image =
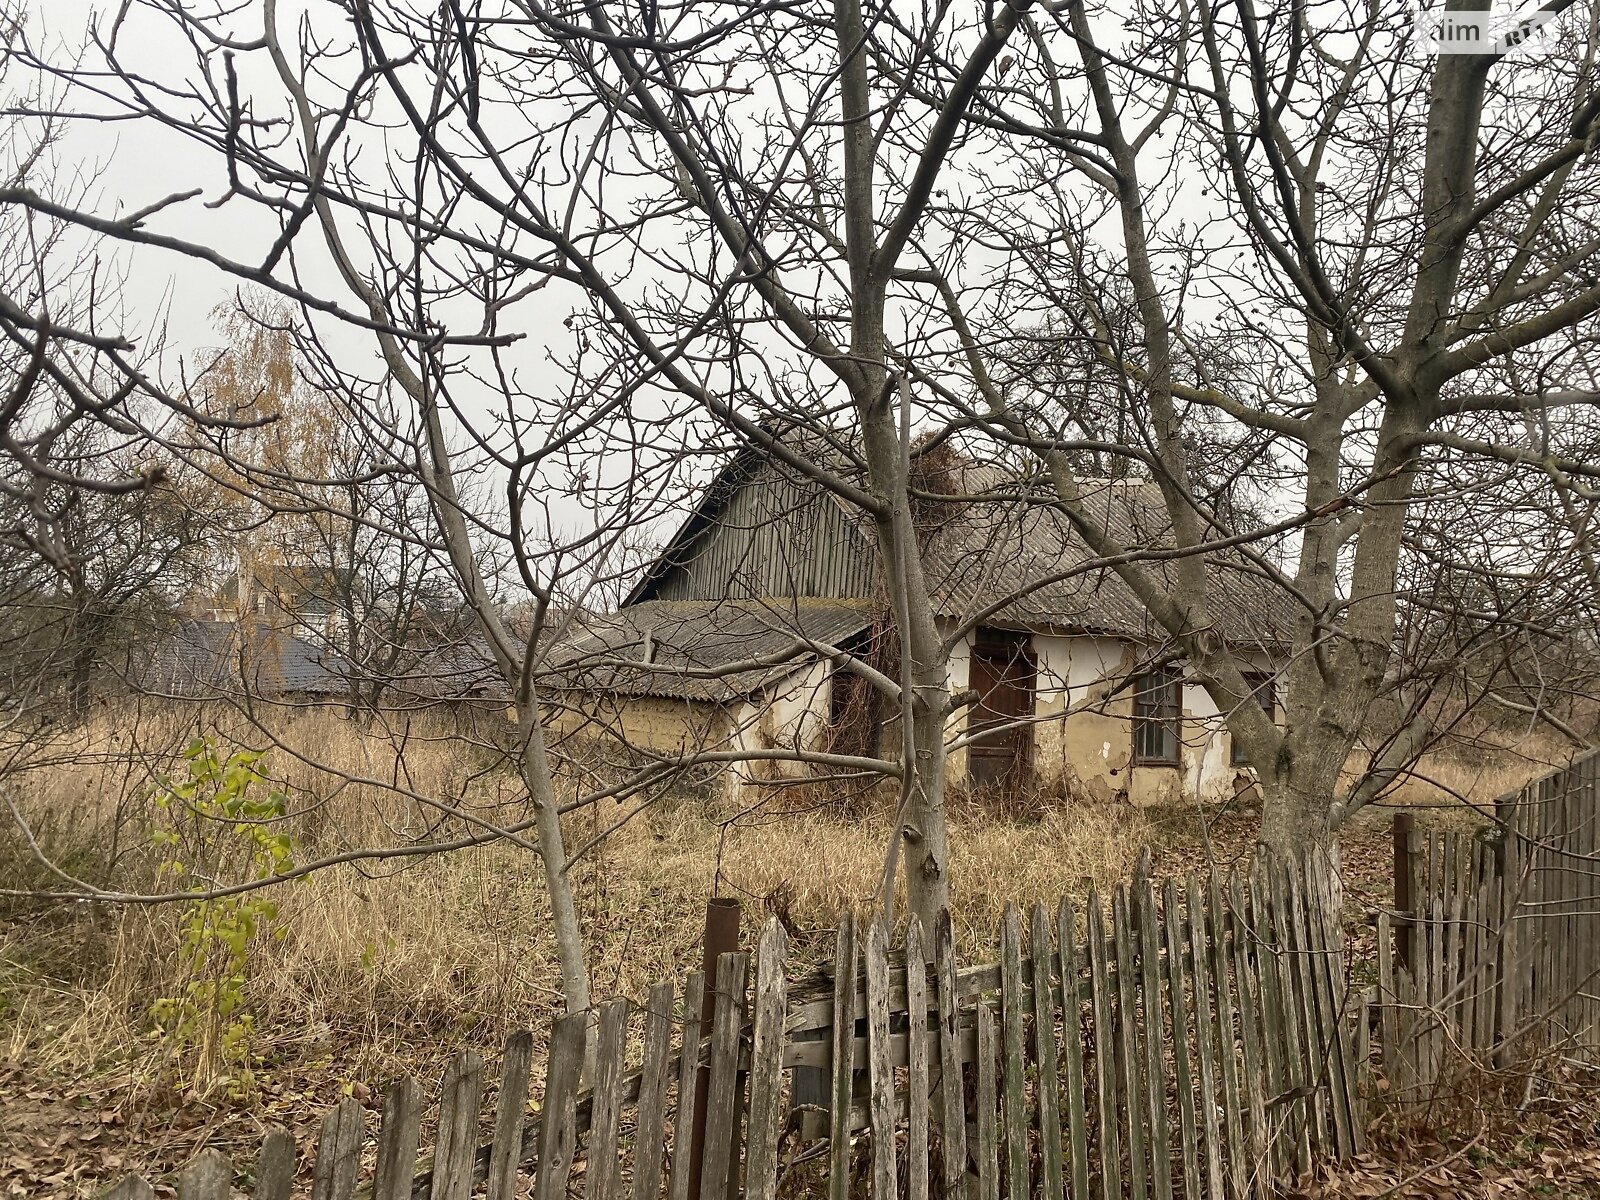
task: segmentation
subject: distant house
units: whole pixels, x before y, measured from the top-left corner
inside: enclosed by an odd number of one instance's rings
[[[244,561],[214,594],[190,597],[185,615],[154,639],[154,651],[130,681],[138,691],[180,699],[201,699],[232,694],[270,701],[348,703],[404,711],[462,702],[499,712],[511,699],[487,646],[460,613],[420,608],[404,616],[358,604],[351,571],[307,560],[283,561],[279,551],[268,557]]]
[[[756,448],[747,448],[731,460],[699,497],[682,526],[615,613],[583,618],[558,657],[562,727],[618,738],[646,751],[806,749],[896,755],[895,715],[856,674],[840,668],[829,649],[861,657],[894,675],[897,661],[873,527],[864,515],[812,480]],[[1022,473],[944,452],[919,460],[921,491],[957,499],[921,502],[924,558],[940,623],[955,638],[947,685],[968,700],[950,720],[951,775],[971,788],[1066,787],[1077,795],[1147,804],[1231,795],[1245,779],[1216,705],[1165,650],[1165,637],[1121,578],[1100,566],[1042,487]],[[1220,634],[1250,662],[1262,693],[1276,710],[1273,674],[1290,629],[1285,597],[1239,560],[1212,565],[1210,602]],[[1086,483],[1089,503],[1130,549],[1170,546],[1170,526],[1157,488],[1145,481]],[[734,777],[749,780],[804,768],[747,764]]]

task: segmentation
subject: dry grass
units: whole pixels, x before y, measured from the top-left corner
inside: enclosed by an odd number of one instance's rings
[[[257,1022],[261,1081],[283,1080],[316,1105],[407,1070],[430,1077],[462,1043],[492,1048],[510,1027],[546,1024],[558,1004],[559,985],[538,860],[529,849],[497,844],[447,855],[332,868],[277,890],[283,940],[252,943],[246,1001]],[[818,809],[795,811],[795,796],[779,794],[768,806],[739,811],[701,796],[664,796],[572,868],[598,993],[641,997],[651,983],[695,968],[705,899],[718,892],[744,900],[747,933],[770,912],[789,926],[798,958],[815,961],[828,954],[839,909],[866,910],[878,884],[890,814],[884,801],[857,805],[848,816]],[[0,1055],[37,1078],[106,1078],[146,1108],[178,1103],[155,1086],[161,1047],[150,1035],[149,1004],[174,986],[180,906],[109,908],[26,904],[0,910]],[[361,729],[325,713],[274,720],[271,768],[296,799],[289,827],[303,857],[355,845],[391,845],[467,827],[416,797],[440,798],[490,821],[517,817],[519,788],[486,744],[447,724],[419,722],[408,730]],[[958,944],[969,961],[992,957],[998,908],[1108,888],[1127,876],[1141,845],[1157,846],[1157,871],[1193,864],[1208,818],[1045,798],[1022,814],[1004,817],[957,799],[950,810]],[[97,883],[142,888],[154,881],[147,829],[158,818],[150,794],[182,744],[198,730],[259,747],[272,739],[236,716],[197,722],[195,714],[143,713],[103,724],[36,757],[37,770],[22,773],[16,795],[61,863]],[[1524,755],[1476,753],[1437,757],[1384,801],[1415,806],[1432,821],[1475,820],[1460,798],[1481,804],[1558,761],[1558,747],[1524,742]],[[49,882],[23,849],[0,832],[0,881]],[[619,813],[595,810],[568,818],[570,845],[581,845]],[[1252,823],[1235,815],[1214,830],[1248,848]],[[248,1103],[236,1118],[255,1119]]]
[[[491,1045],[507,1028],[546,1021],[559,1000],[559,984],[537,857],[528,849],[500,844],[440,856],[334,867],[277,890],[282,942],[258,938],[252,946],[247,998],[268,1061],[297,1062],[336,1057],[346,1079],[378,1079],[465,1041]],[[715,893],[736,895],[746,903],[747,929],[771,912],[787,923],[802,958],[827,953],[839,910],[868,907],[881,873],[889,811],[882,803],[850,816],[778,810],[786,796],[751,811],[692,796],[665,798],[625,825],[572,868],[597,991],[641,997],[651,983],[695,967],[705,899]],[[154,1064],[148,1006],[173,989],[180,905],[113,909],[21,907],[0,930],[0,1052],[46,1070],[80,1075],[113,1064]],[[386,787],[342,782],[350,776],[399,781],[412,792],[443,798],[494,821],[515,817],[517,786],[484,747],[463,749],[452,728],[417,725],[405,743],[327,715],[309,714],[274,722],[268,764],[296,799],[290,830],[303,858],[352,845],[397,844],[441,819],[436,811]],[[147,828],[161,819],[150,800],[156,781],[197,727],[194,714],[161,713],[120,728],[97,727],[22,778],[21,797],[52,853],[98,883],[138,890],[154,882]],[[967,804],[952,811],[957,937],[971,956],[990,949],[998,903],[1048,901],[1123,878],[1152,830],[1139,812],[1065,803],[1036,818],[1001,819]],[[204,731],[254,747],[269,743],[262,729],[227,718],[204,722]],[[616,819],[617,812],[596,810],[568,818],[569,844],[579,846]],[[0,874],[46,882],[19,846],[0,851]],[[114,845],[111,861],[95,861],[93,847]]]

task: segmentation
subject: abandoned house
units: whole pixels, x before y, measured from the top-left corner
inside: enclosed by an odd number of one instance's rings
[[[647,755],[705,752],[735,760],[728,777],[739,783],[817,773],[793,757],[798,750],[896,758],[899,738],[894,709],[856,673],[838,667],[838,653],[858,656],[893,678],[899,670],[874,530],[868,518],[806,475],[758,448],[746,448],[726,463],[617,612],[580,619],[561,655],[552,690],[558,728],[613,739]],[[952,497],[918,502],[923,558],[940,625],[951,642],[948,689],[964,699],[947,724],[951,779],[975,789],[1048,787],[1089,798],[1148,804],[1231,797],[1250,782],[1212,698],[1164,653],[1164,636],[1122,579],[1100,566],[1037,482],[1017,470],[972,461],[944,447],[913,461],[924,495]],[[1209,565],[1208,598],[1219,631],[1250,663],[1265,703],[1277,710],[1274,675],[1291,627],[1286,598],[1240,560]],[[1158,490],[1149,481],[1089,482],[1084,491],[1120,541],[1133,550],[1170,546],[1169,524]]]

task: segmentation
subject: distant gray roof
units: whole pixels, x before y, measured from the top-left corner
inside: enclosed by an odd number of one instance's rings
[[[748,695],[817,655],[796,643],[803,640],[833,647],[866,629],[873,623],[874,607],[867,601],[802,599],[789,601],[652,601],[626,606],[614,614],[587,614],[575,620],[567,641],[552,651],[548,681],[558,686],[629,695],[725,702]],[[792,652],[785,663],[706,678],[692,672],[714,671],[756,659]]]
[[[422,638],[407,647],[399,662],[388,673],[388,690],[392,695],[423,701],[440,701],[466,699],[491,700],[510,703],[511,694],[484,638],[476,633]]]
[[[336,695],[349,690],[339,655],[261,620],[229,621],[182,618],[158,641],[148,663],[130,673],[134,688],[155,695],[184,699],[201,699],[239,693],[265,697],[293,695]]]

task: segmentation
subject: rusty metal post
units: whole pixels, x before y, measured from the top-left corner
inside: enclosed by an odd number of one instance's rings
[[[737,951],[741,913],[740,902],[735,898],[715,896],[707,901],[704,927],[702,967],[705,987],[701,1017],[704,1030],[710,1028],[715,1006],[717,965],[721,955]],[[689,1148],[689,1197],[698,1200],[700,1193],[707,1120],[707,1107],[709,1087],[709,1063],[699,1068]],[[730,1173],[730,1181],[737,1184],[737,1171]],[[738,1153],[738,1138],[733,1138],[734,1154]]]
[[[1412,886],[1413,874],[1412,838],[1414,829],[1414,816],[1408,812],[1396,812],[1393,821],[1393,906],[1398,915],[1395,922],[1396,940],[1396,953],[1399,965],[1409,970],[1412,963],[1411,954],[1414,919]]]

